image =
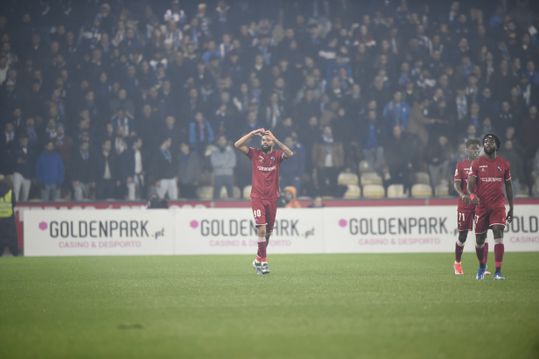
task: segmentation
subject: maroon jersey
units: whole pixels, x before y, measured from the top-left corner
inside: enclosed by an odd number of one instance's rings
[[[460,187],[463,193],[467,194],[467,187],[468,177],[471,172],[471,166],[472,160],[466,159],[457,163],[454,176],[454,182],[460,182]],[[473,210],[475,207],[475,205],[471,203],[469,205],[465,205],[461,197],[459,197],[458,202],[458,210]]]
[[[484,156],[481,156],[472,162],[471,171],[471,175],[476,177],[476,190],[475,194],[479,197],[478,209],[488,208],[505,207],[505,197],[504,193],[505,181],[511,181],[510,167],[509,163],[503,158],[498,156],[494,159],[490,159]]]
[[[279,179],[280,165],[284,157],[284,152],[280,150],[273,150],[266,154],[262,149],[257,149],[250,147],[247,156],[251,159],[252,169],[252,183],[251,198],[268,199],[276,200],[279,196]]]

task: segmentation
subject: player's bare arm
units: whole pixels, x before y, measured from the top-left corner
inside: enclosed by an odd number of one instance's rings
[[[283,151],[284,155],[285,158],[289,158],[293,156],[294,154],[294,152],[284,144],[278,140],[275,136],[270,130],[266,130],[265,133],[265,135],[269,137],[274,143],[278,145],[281,150]]]
[[[476,178],[475,176],[470,174],[468,177],[467,186],[467,188],[468,194],[464,196],[468,199],[464,200],[464,197],[463,199],[465,202],[469,200],[470,201],[475,204],[479,204],[479,200],[478,198],[473,192],[474,186],[476,182]]]
[[[459,196],[463,201],[465,205],[469,205],[470,201],[470,199],[468,195],[462,191],[461,186],[461,180],[459,179],[455,179],[453,185],[455,191],[457,192]]]
[[[245,154],[247,154],[249,151],[247,144],[254,136],[263,136],[266,130],[263,128],[259,128],[248,133],[243,136],[234,143],[234,147]]]
[[[511,224],[513,217],[513,197],[512,184],[511,180],[506,180],[505,183],[506,196],[509,204],[509,209],[506,217],[506,221]]]

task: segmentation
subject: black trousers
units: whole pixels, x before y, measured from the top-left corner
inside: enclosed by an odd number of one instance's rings
[[[8,247],[12,255],[16,256],[19,254],[17,236],[16,230],[15,221],[13,217],[7,218],[0,218],[0,255],[2,254],[6,246]]]

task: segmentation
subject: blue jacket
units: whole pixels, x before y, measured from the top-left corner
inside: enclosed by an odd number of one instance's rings
[[[43,151],[39,156],[36,165],[36,171],[37,179],[41,184],[46,185],[61,185],[64,180],[64,165],[63,161],[60,156],[57,152],[53,152]]]

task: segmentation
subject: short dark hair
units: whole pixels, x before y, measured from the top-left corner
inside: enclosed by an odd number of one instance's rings
[[[483,144],[484,142],[487,138],[493,138],[496,144],[496,149],[498,150],[500,147],[501,143],[500,139],[494,134],[492,133],[488,133],[484,135],[482,140]]]
[[[481,143],[478,139],[468,139],[465,144],[466,147],[469,147],[475,145],[479,145],[480,147]]]

